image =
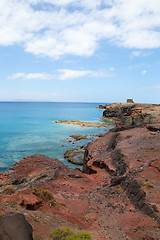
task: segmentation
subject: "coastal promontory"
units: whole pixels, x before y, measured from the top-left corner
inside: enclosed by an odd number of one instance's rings
[[[128,103],[122,104],[118,103],[105,106],[103,117],[111,119],[115,121],[115,127],[92,142],[88,144],[84,154],[83,171],[76,169],[70,169],[57,159],[38,154],[25,158],[21,161],[16,163],[10,170],[0,174],[0,196],[1,216],[11,212],[23,214],[28,221],[32,225],[34,236],[38,239],[49,240],[51,230],[57,227],[68,227],[71,229],[80,229],[88,231],[91,235],[93,240],[117,240],[121,239],[136,240],[159,240],[160,232],[160,165],[160,121],[159,116],[160,106],[157,104],[142,104]]]

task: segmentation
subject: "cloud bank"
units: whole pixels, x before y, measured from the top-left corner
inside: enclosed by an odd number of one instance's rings
[[[23,1],[15,0],[0,0],[0,45],[3,46],[19,45],[23,47],[25,51],[37,56],[48,57],[55,59],[68,55],[83,56],[88,57],[93,55],[99,46],[101,40],[108,42],[120,47],[139,49],[145,49],[160,48],[160,0],[136,0],[132,1],[128,0],[58,0],[27,0]]]
[[[102,70],[92,71],[94,70],[81,70],[63,69],[57,69],[53,74],[39,73],[15,73],[8,77],[8,79],[12,79],[33,80],[69,80],[78,78],[82,77],[93,78],[110,77],[114,75],[108,71]],[[111,69],[110,71],[112,71]]]

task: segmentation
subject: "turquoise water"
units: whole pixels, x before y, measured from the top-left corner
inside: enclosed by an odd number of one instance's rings
[[[71,120],[94,121],[101,121],[99,119],[102,115],[102,110],[93,108],[98,107],[98,103],[42,103],[0,102],[0,171],[8,170],[15,162],[22,160],[22,158],[28,156],[38,153],[46,155],[50,157],[58,158],[60,160],[71,167],[74,167],[64,159],[63,155],[67,149],[75,148],[84,144],[86,140],[77,141],[74,145],[67,140],[68,137],[73,134],[85,134],[89,135],[103,133],[107,130],[103,128],[89,128],[72,125],[59,124],[52,121],[57,120]]]

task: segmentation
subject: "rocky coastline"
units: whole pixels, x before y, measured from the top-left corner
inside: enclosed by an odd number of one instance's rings
[[[90,232],[93,240],[117,240],[121,239],[136,240],[159,240],[160,232],[160,154],[160,104],[113,103],[115,104],[106,105],[103,115],[104,119],[115,120],[115,127],[92,142],[85,148],[83,163],[83,171],[76,169],[70,169],[57,159],[50,158],[39,154],[25,158],[21,161],[16,163],[9,171],[0,173],[0,221],[4,215],[11,212],[23,214],[27,220],[32,225],[34,236],[39,240],[50,240],[49,234],[53,228],[66,226],[72,229],[82,229]],[[78,140],[81,137],[76,136]]]
[[[151,104],[133,103],[115,103],[111,104],[106,105],[103,113],[103,117],[104,119],[115,120],[117,126],[125,128],[141,126],[145,124],[154,123],[160,123],[160,104]]]
[[[105,127],[110,126],[110,122],[108,120],[108,126],[107,124],[107,120],[104,124],[104,122],[94,122],[86,121],[70,120],[57,120],[53,122],[55,122],[55,123],[70,124],[74,125],[78,125],[82,127],[89,127],[100,128],[102,127],[107,128]]]

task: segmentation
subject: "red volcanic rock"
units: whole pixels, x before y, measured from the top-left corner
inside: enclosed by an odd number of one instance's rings
[[[89,145],[85,155],[85,159],[84,172],[91,173],[104,174],[104,168],[106,171],[106,182],[110,181],[110,185],[103,185],[106,192],[108,191],[109,187],[115,188],[116,186],[120,187],[119,192],[122,189],[128,200],[132,206],[134,210],[127,211],[127,207],[123,208],[123,214],[118,215],[119,222],[123,227],[128,235],[133,239],[147,239],[151,238],[155,239],[159,239],[160,231],[158,227],[160,224],[160,204],[159,206],[160,192],[160,134],[158,130],[160,128],[160,124],[152,124],[152,128],[147,126],[143,127],[135,128],[118,132],[111,132],[107,134],[102,138],[100,138],[94,143]],[[126,202],[121,196],[119,204],[122,207],[122,202]],[[110,165],[114,165],[113,171],[111,171]],[[134,217],[139,220],[133,221]],[[153,129],[157,130],[153,134]],[[143,224],[139,225],[140,220]],[[102,163],[104,167],[101,169]],[[126,220],[124,222],[124,216]],[[156,229],[156,234],[154,229]]]
[[[24,194],[20,197],[20,201],[18,203],[19,205],[27,209],[28,210],[37,210],[42,204],[42,200],[36,196],[32,194]]]
[[[39,154],[25,158],[20,162],[15,164],[8,172],[1,173],[1,203],[3,213],[14,211],[28,214],[27,215],[27,220],[32,224],[35,234],[43,238],[48,240],[51,229],[59,226],[79,227],[83,229],[87,229],[92,232],[93,231],[97,239],[101,239],[101,231],[97,232],[90,224],[88,217],[86,220],[86,214],[88,214],[89,202],[89,192],[95,190],[101,186],[100,178],[96,176],[89,176],[83,173],[79,170],[70,169],[61,162],[56,159],[47,157]],[[15,188],[15,192],[7,195],[4,191],[5,187]],[[45,189],[49,195],[46,196],[52,196],[51,199],[43,196]],[[35,210],[31,211],[28,210]]]
[[[70,169],[57,159],[51,158],[38,154],[24,159],[20,162],[15,164],[8,172],[4,172],[0,174],[1,184],[1,205],[2,213],[13,211],[16,212],[24,213],[28,221],[32,224],[35,235],[44,240],[49,239],[50,230],[56,227],[67,226],[73,228],[79,228],[88,230],[92,235],[93,240],[103,240],[110,239],[115,240],[124,239],[132,240],[153,239],[158,240],[160,235],[160,205],[159,201],[160,197],[160,145],[160,134],[158,130],[154,131],[146,126],[116,132],[112,131],[102,136],[93,143],[89,144],[85,153],[84,166],[84,173],[77,169]],[[16,189],[9,194],[4,191],[7,186]],[[156,123],[156,129],[160,127]],[[47,193],[43,197],[43,193]],[[152,129],[154,128],[152,123]]]

